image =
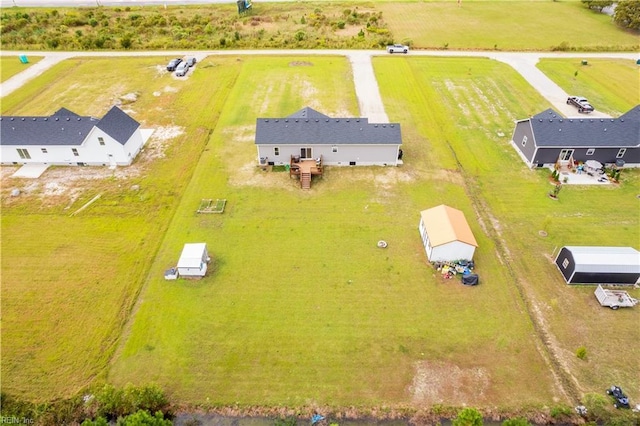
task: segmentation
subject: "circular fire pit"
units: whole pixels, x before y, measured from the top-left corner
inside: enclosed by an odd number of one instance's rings
[[[378,240],[377,246],[380,248],[386,248],[388,245],[386,241],[382,240],[380,240],[379,242]]]

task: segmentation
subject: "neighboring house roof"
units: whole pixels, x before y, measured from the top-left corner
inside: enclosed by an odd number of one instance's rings
[[[402,144],[400,124],[396,123],[374,124],[368,123],[368,118],[331,118],[307,107],[285,118],[257,118],[255,144],[260,145],[265,144],[269,145],[290,144],[301,145],[306,144],[311,145],[368,144]]]
[[[82,117],[75,115],[60,115],[56,113],[50,117],[38,117],[4,116],[0,117],[0,145],[19,146],[29,146],[80,145],[99,120],[91,117]]]
[[[444,205],[421,211],[421,215],[431,246],[435,247],[455,241],[460,241],[477,247],[478,246],[474,236],[466,220],[463,212],[454,208]]]
[[[608,271],[621,273],[628,272],[640,273],[640,252],[632,247],[612,247],[590,246],[566,246],[565,248],[570,251],[573,257],[575,265],[575,272],[603,272]]]
[[[124,145],[140,126],[138,122],[132,118],[119,108],[114,105],[99,122],[96,126],[98,128],[106,133],[122,145]]]
[[[530,118],[530,122],[535,139],[536,147],[560,147],[564,148],[591,147],[640,147],[640,105],[635,107],[617,119],[593,118],[564,118],[552,109],[548,109]]]
[[[89,133],[94,127],[98,127],[121,144],[125,144],[140,125],[120,109],[114,106],[101,120],[87,116],[80,116],[62,107],[52,115],[47,117],[37,116],[26,117],[22,116],[0,116],[0,145],[11,146],[54,146],[58,145],[67,146],[81,145]]]

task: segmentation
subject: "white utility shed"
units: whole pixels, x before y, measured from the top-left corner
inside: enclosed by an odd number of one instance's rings
[[[445,261],[468,260],[472,260],[477,244],[476,240],[468,224],[462,211],[456,209],[445,205],[442,205],[421,211],[421,217],[419,225],[419,230],[428,259],[432,262]]]
[[[210,260],[207,249],[206,243],[189,243],[184,245],[180,258],[177,265],[179,276],[184,277],[201,277],[205,276],[208,267],[208,263]]]

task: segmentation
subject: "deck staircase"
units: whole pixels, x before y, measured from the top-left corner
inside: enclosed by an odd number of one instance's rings
[[[302,172],[300,177],[301,187],[303,189],[310,189],[311,185],[311,173]]]

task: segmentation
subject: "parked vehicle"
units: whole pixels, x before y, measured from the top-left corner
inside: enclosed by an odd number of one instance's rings
[[[166,69],[171,72],[176,70],[177,66],[182,62],[183,62],[181,58],[175,58],[171,60],[168,62]]]
[[[187,57],[186,63],[187,63],[189,67],[193,67],[196,63],[197,61],[195,57],[189,57],[188,59]]]
[[[628,397],[627,397],[619,386],[612,385],[611,387],[606,390],[606,393],[612,397],[615,400],[614,405],[615,408],[630,408]]]
[[[181,77],[186,75],[189,69],[189,64],[188,66],[187,62],[181,62],[177,67],[175,71],[175,75]]]
[[[408,53],[409,49],[409,47],[405,45],[399,44],[395,44],[387,46],[387,52],[391,54],[396,53]]]
[[[576,106],[579,113],[589,113],[595,110],[594,108],[589,102],[586,98],[582,97],[574,96],[570,96],[567,100],[567,104]]]
[[[606,306],[612,308],[610,309],[616,310],[621,307],[632,307],[638,304],[639,300],[630,296],[628,292],[620,290],[611,290],[605,289],[599,284],[594,293],[599,302],[602,306]]]

